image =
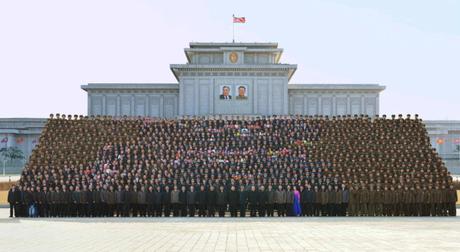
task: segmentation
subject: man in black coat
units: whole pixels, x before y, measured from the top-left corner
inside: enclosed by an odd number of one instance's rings
[[[217,203],[217,193],[215,190],[214,185],[213,187],[211,184],[210,189],[207,193],[207,203],[208,217],[214,217]]]
[[[164,216],[166,217],[170,217],[171,211],[171,193],[169,189],[169,186],[165,186],[165,190],[162,193],[162,203],[164,210]]]
[[[90,217],[96,217],[95,212],[95,202],[94,198],[95,194],[92,186],[90,184],[89,188],[90,189],[86,192],[88,205],[88,212],[87,216]]]
[[[147,214],[148,217],[153,217],[155,214],[154,204],[155,202],[155,194],[152,186],[149,186],[149,187],[146,193],[147,212]]]
[[[259,217],[265,217],[266,213],[266,207],[268,199],[268,194],[263,185],[259,187],[259,191],[257,193],[258,205]]]
[[[26,187],[28,188],[24,191],[24,199],[23,197],[24,205],[26,210],[26,214],[25,217],[32,217],[29,212],[29,208],[34,204],[33,197],[33,192],[30,187]]]
[[[217,205],[219,217],[224,217],[226,211],[228,198],[227,200],[227,192],[224,191],[224,186],[220,186],[219,190],[217,193]]]
[[[131,203],[129,187],[130,186],[126,185],[124,190],[123,191],[121,199],[121,201],[123,205],[123,217],[129,217],[130,215],[130,201]]]
[[[180,216],[182,217],[186,217],[187,215],[187,197],[186,187],[182,185],[181,190],[179,193],[179,204]]]
[[[12,185],[8,192],[8,198],[7,200],[10,206],[10,216],[8,217],[12,218],[14,215],[14,209],[16,206],[15,196],[14,196],[16,191],[16,187]]]
[[[246,215],[246,209],[247,205],[248,193],[245,189],[244,185],[242,185],[240,186],[239,197],[239,203],[240,213],[240,217],[245,217]]]
[[[186,194],[187,200],[187,207],[189,212],[189,216],[192,217],[196,216],[195,215],[195,211],[196,205],[197,199],[196,201],[197,193],[195,192],[195,188],[194,186],[190,186],[190,192],[189,190]]]
[[[41,215],[41,217],[49,217],[49,211],[48,194],[49,194],[48,190],[46,186],[44,186],[40,193],[40,196],[39,196],[41,204],[41,208],[39,211]]]
[[[267,195],[267,216],[269,217],[273,217],[274,215],[274,200],[275,192],[272,187],[272,185],[270,185],[268,186]]]
[[[258,191],[257,193],[256,188],[253,184],[253,186],[251,186],[251,190],[248,194],[248,201],[250,212],[250,216],[252,217],[256,217],[256,215],[258,207]]]
[[[154,198],[155,198],[154,202],[155,216],[157,217],[161,217],[162,215],[162,211],[163,207],[162,202],[163,201],[162,199],[163,193],[162,195],[161,187],[159,186],[157,186],[154,192]]]
[[[203,184],[200,188],[200,190],[197,195],[197,203],[199,210],[199,217],[205,217],[206,215],[207,197],[207,193]]]
[[[232,185],[230,191],[228,195],[229,209],[231,217],[237,217],[237,211],[239,203],[239,194],[237,190],[236,192],[236,187]]]

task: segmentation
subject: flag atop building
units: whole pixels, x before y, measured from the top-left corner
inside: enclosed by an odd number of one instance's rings
[[[245,17],[237,17],[233,15],[233,23],[246,23],[246,21]]]

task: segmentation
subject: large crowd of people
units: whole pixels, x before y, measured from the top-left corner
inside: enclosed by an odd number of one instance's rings
[[[452,179],[441,159],[431,145],[424,125],[418,116],[369,117],[365,116],[290,116],[210,118],[193,117],[170,119],[67,116],[58,114],[51,116],[21,176],[19,183],[11,188],[8,197],[11,207],[11,216],[24,217],[100,217],[221,216],[242,217],[271,216],[456,216],[457,193],[452,186]]]

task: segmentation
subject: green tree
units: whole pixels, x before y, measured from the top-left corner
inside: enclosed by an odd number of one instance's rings
[[[3,174],[5,174],[5,164],[7,161],[11,162],[14,160],[21,160],[25,158],[24,154],[22,150],[16,147],[9,147],[7,148],[1,148],[0,151],[0,156],[4,164],[3,165]]]

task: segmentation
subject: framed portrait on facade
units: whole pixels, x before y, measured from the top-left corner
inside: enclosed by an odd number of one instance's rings
[[[222,100],[231,100],[232,98],[231,90],[231,86],[229,85],[221,85],[220,88],[220,94],[219,98]]]
[[[236,85],[236,92],[235,99],[238,100],[247,100],[248,98],[248,86],[246,85]]]

